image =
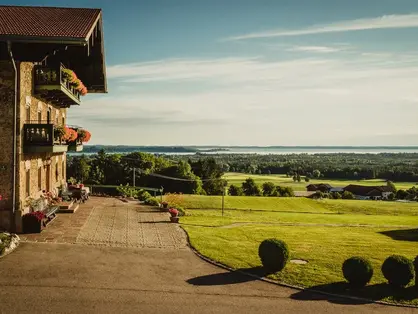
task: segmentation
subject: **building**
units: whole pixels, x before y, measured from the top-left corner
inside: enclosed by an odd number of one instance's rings
[[[27,200],[39,198],[42,190],[55,191],[66,183],[66,153],[69,149],[81,150],[81,139],[74,140],[78,132],[65,127],[67,122],[67,110],[73,106],[81,104],[81,97],[87,93],[107,93],[103,39],[102,13],[100,9],[35,7],[0,6],[0,137],[2,145],[0,152],[0,228],[20,232],[22,215],[29,211]]]
[[[332,186],[328,184],[321,183],[319,184],[310,184],[306,187],[307,189],[307,191],[311,191],[314,192],[319,191],[324,193],[328,193],[333,188]]]
[[[353,185],[349,185],[344,188],[344,191],[347,191],[353,193],[356,199],[388,199],[390,194],[394,193],[394,192],[390,186],[371,186]]]

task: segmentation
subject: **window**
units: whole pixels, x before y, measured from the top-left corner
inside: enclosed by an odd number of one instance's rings
[[[30,108],[28,105],[26,108],[26,121],[29,122],[30,122]]]
[[[54,181],[58,182],[59,178],[58,161],[55,165],[55,176],[56,180]]]
[[[42,167],[39,167],[38,170],[38,190],[40,190],[41,192],[42,188]]]
[[[26,197],[29,197],[30,195],[30,169],[26,170]]]
[[[38,123],[41,123],[42,121],[42,112],[40,111],[38,111]]]
[[[62,177],[64,180],[65,176],[65,171],[66,165],[64,160],[62,163]]]
[[[62,125],[65,126],[65,117],[62,117]]]

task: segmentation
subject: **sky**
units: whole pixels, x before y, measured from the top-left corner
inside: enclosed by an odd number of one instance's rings
[[[83,126],[92,132],[91,144],[152,145],[418,145],[418,0],[210,0],[183,0],[55,1],[0,1],[1,4],[86,7],[103,8],[105,48],[109,94],[86,95],[80,107],[68,109],[69,123]]]

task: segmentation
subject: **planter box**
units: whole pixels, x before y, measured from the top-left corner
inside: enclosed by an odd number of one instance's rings
[[[46,226],[45,218],[40,221],[37,221],[34,219],[23,219],[22,223],[23,233],[40,233]]]
[[[179,221],[179,217],[177,216],[175,217],[170,217],[170,221],[173,223],[178,223]]]

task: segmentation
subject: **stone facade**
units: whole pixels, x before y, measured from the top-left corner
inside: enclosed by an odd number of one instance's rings
[[[12,187],[13,167],[12,163],[13,155],[13,116],[14,94],[14,84],[15,76],[13,66],[10,61],[0,61],[0,141],[2,144],[0,151],[0,194],[3,198],[0,202],[0,228],[9,229],[12,222],[11,210],[12,204]]]
[[[34,95],[33,69],[35,64],[28,62],[17,63],[20,79],[20,95],[17,113],[17,173],[16,208],[18,212],[15,219],[16,226],[21,225],[20,219],[22,215],[29,211],[27,204],[28,198],[38,198],[44,190],[55,191],[66,182],[66,153],[24,153],[23,130],[25,123],[47,123],[48,110],[51,124],[66,125],[66,110],[45,102]],[[12,178],[13,126],[14,76],[12,64],[1,61],[0,80],[0,136],[3,148],[0,152],[0,162],[6,169],[0,178],[0,194],[10,199],[12,194]],[[3,206],[3,212],[12,213],[11,202]],[[10,229],[10,222],[0,221],[0,228]]]

